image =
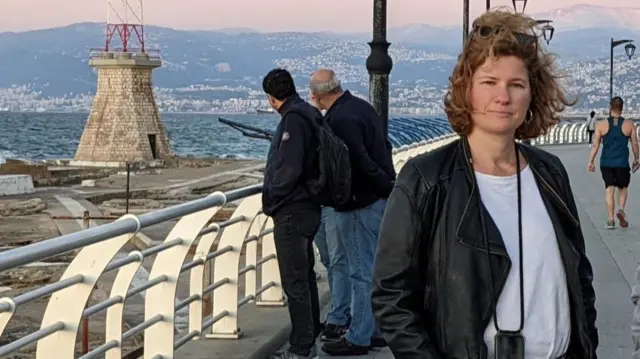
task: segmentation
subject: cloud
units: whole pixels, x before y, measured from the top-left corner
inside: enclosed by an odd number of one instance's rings
[[[215,69],[219,72],[228,72],[232,71],[231,65],[230,64],[225,62],[226,63],[219,63],[215,65]]]

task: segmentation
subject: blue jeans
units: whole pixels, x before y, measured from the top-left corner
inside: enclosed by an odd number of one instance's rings
[[[381,199],[364,208],[346,212],[335,212],[335,219],[339,238],[345,248],[347,255],[352,288],[351,292],[352,298],[352,320],[348,331],[345,337],[351,343],[362,346],[369,346],[371,338],[382,336],[372,313],[371,301],[372,279],[374,258],[381,221],[386,205],[386,200]]]
[[[314,239],[316,245],[320,254],[320,261],[327,269],[327,273],[331,296],[331,310],[328,314],[327,319],[327,323],[338,325],[345,325],[350,321],[351,285],[349,278],[349,270],[346,251],[338,238],[335,220],[335,212],[333,208],[325,207],[322,210],[321,222],[320,227]]]

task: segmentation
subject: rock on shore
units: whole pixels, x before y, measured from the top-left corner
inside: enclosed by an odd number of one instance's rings
[[[47,208],[46,202],[39,198],[33,198],[26,200],[21,201],[19,200],[8,200],[0,201],[0,217],[7,217],[22,216],[36,214],[40,213]]]

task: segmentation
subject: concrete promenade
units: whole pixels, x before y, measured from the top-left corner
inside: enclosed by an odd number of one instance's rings
[[[626,229],[605,230],[604,225],[607,219],[604,201],[604,186],[599,170],[594,173],[587,172],[587,164],[589,149],[587,145],[548,146],[547,149],[561,158],[570,176],[573,190],[580,212],[580,218],[589,257],[594,268],[594,284],[597,296],[596,305],[598,312],[597,324],[600,336],[599,357],[615,359],[631,358],[632,344],[630,333],[630,323],[634,309],[629,299],[631,288],[635,282],[635,275],[640,259],[640,176],[632,176],[626,212],[631,225]]]
[[[567,168],[580,213],[580,218],[586,242],[588,254],[594,267],[594,284],[597,295],[598,325],[600,340],[598,353],[600,358],[615,359],[631,359],[632,345],[629,329],[633,308],[629,299],[630,289],[635,280],[635,273],[640,261],[640,184],[633,185],[634,181],[640,181],[640,177],[632,176],[627,213],[631,225],[626,229],[607,230],[603,228],[607,218],[604,203],[604,188],[600,173],[589,173],[586,168],[589,151],[588,145],[545,146],[545,149],[559,156]],[[372,351],[367,357],[350,357],[359,358],[393,359],[393,355],[387,349],[376,352]],[[331,358],[325,355],[320,358]]]

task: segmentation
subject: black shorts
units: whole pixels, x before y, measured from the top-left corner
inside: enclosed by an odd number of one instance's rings
[[[605,183],[605,187],[609,187],[612,186],[620,188],[625,188],[629,186],[631,175],[629,167],[601,167],[602,177]]]

